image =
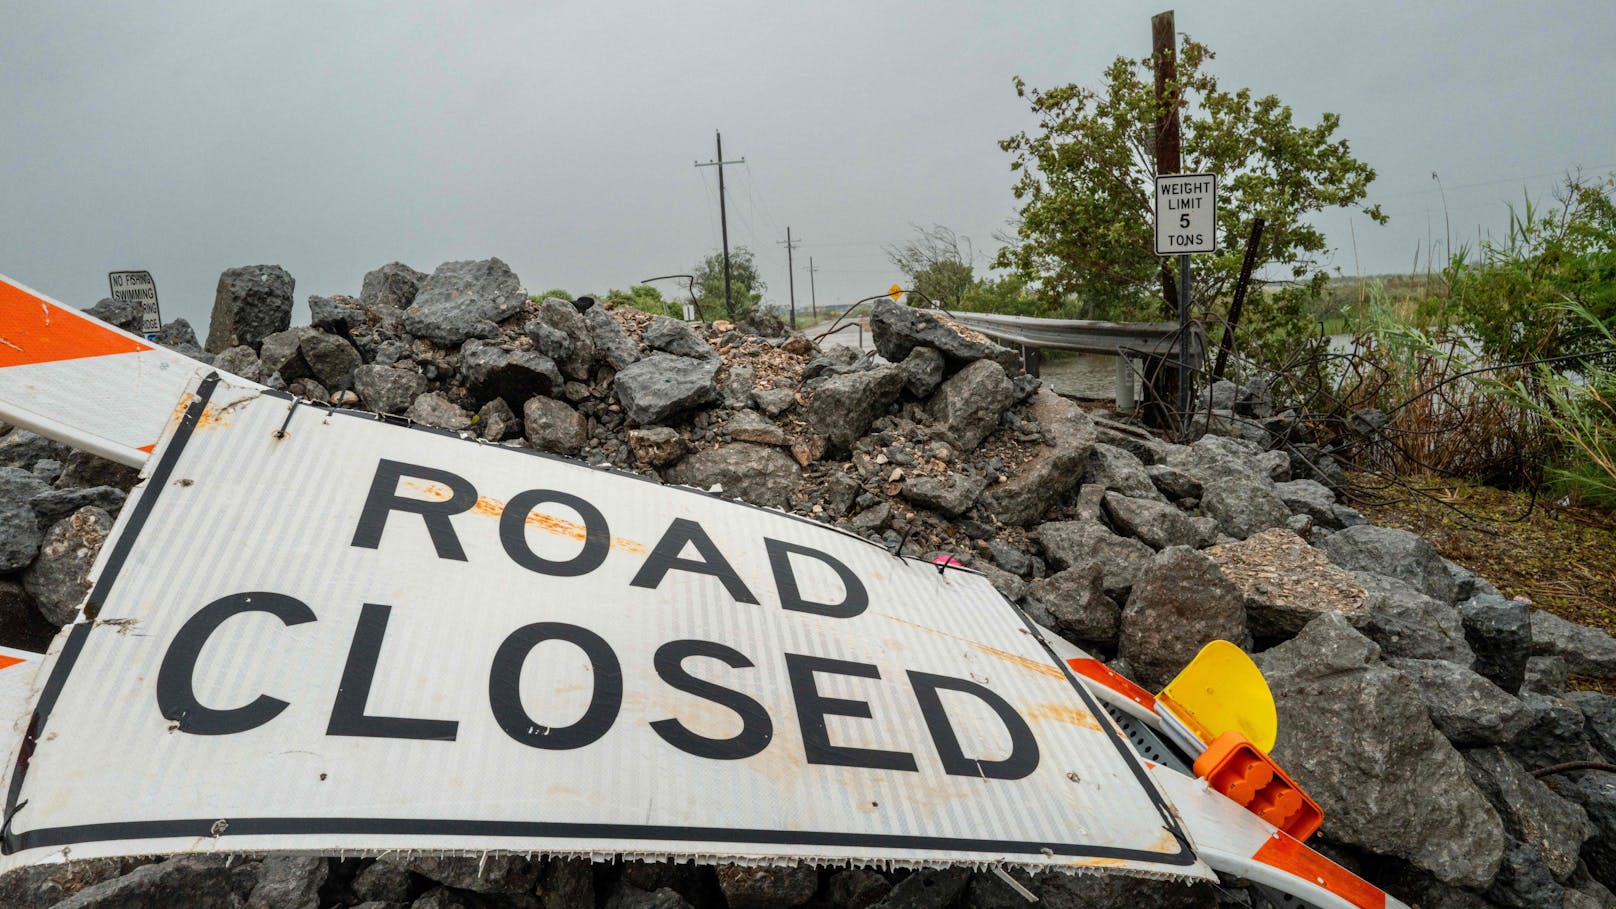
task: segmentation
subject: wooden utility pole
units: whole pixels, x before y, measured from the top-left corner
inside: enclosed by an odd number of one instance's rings
[[[817,321],[817,301],[816,297],[814,275],[817,270],[812,255],[810,258],[810,265],[808,270],[810,277],[811,304],[813,316]]]
[[[733,321],[736,316],[731,293],[731,271],[729,249],[727,238],[727,211],[725,203],[724,165],[745,163],[744,157],[733,161],[723,161],[721,134],[715,131],[716,141],[716,159],[709,162],[696,162],[695,167],[717,166],[720,203],[722,247],[723,251],[725,304],[727,317]]]
[[[788,281],[790,308],[790,326],[795,331],[797,324],[794,297],[794,267],[792,254],[796,245],[801,243],[800,239],[793,241],[791,234],[791,229],[788,225],[786,233],[786,239],[783,243],[788,253]]]
[[[1152,17],[1152,57],[1154,65],[1154,90],[1157,115],[1154,126],[1154,157],[1157,175],[1182,173],[1181,134],[1179,114],[1179,95],[1176,85],[1176,38],[1174,12],[1169,10]],[[1170,312],[1178,308],[1178,294],[1169,260],[1163,259],[1159,266],[1165,304]]]
[[[1224,377],[1228,358],[1234,346],[1235,333],[1240,319],[1244,301],[1250,283],[1251,275],[1265,226],[1265,219],[1256,216],[1247,243],[1245,253],[1219,349],[1212,377],[1214,382]]]

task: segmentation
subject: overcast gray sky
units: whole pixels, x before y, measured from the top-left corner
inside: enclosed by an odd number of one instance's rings
[[[728,169],[731,241],[756,249],[772,300],[786,299],[785,226],[804,239],[798,255],[799,304],[807,305],[807,257],[815,258],[820,301],[847,301],[885,289],[896,277],[881,246],[907,238],[910,223],[945,223],[991,253],[993,232],[1014,214],[1008,159],[995,142],[1032,122],[1010,83],[1018,73],[1034,86],[1095,81],[1113,56],[1149,54],[1149,17],[1166,3],[1107,2],[925,3],[323,3],[7,4],[0,36],[0,272],[77,306],[105,297],[108,269],[149,268],[157,279],[166,318],[187,317],[203,332],[219,271],[235,264],[280,263],[295,275],[300,305],[309,294],[357,293],[365,271],[396,259],[427,271],[445,259],[502,256],[534,292],[559,285],[576,293],[625,286],[647,276],[683,271],[718,244],[715,172],[691,164],[712,157],[715,128],[744,166]],[[1321,218],[1345,273],[1406,270],[1428,235],[1442,240],[1444,201],[1430,175],[1440,173],[1455,234],[1503,229],[1506,201],[1547,192],[1566,168],[1615,171],[1616,3],[1180,3],[1177,27],[1212,46],[1221,80],[1281,96],[1306,121],[1335,110],[1356,152],[1380,172],[1371,192],[1394,219],[1384,228],[1337,213]]]

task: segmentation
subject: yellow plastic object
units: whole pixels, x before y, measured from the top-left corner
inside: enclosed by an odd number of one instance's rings
[[[1229,730],[1238,731],[1250,742],[1266,753],[1273,749],[1277,733],[1277,715],[1271,691],[1260,671],[1245,652],[1229,641],[1215,640],[1206,645],[1189,665],[1156,696],[1204,743],[1209,744]]]

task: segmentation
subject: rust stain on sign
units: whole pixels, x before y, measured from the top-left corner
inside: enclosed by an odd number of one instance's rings
[[[1097,719],[1087,711],[1074,706],[1063,704],[1042,704],[1031,707],[1025,714],[1028,719],[1037,720],[1047,720],[1077,726],[1095,731],[1104,731]]]
[[[942,636],[959,641],[982,653],[1024,669],[1051,677],[1065,679],[1065,674],[1060,668],[987,645],[889,615],[885,617],[891,620],[925,632]]]
[[[587,537],[587,528],[583,524],[534,511],[530,513],[525,520],[527,526],[538,528],[550,533],[581,541]],[[452,491],[440,484],[407,481],[403,484],[437,501],[446,501],[452,497]],[[505,502],[482,495],[472,508],[471,512],[497,518],[503,514]],[[637,541],[615,536],[611,538],[611,550],[634,554],[645,554],[646,547]]]

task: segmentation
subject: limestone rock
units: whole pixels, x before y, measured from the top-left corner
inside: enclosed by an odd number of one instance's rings
[[[716,378],[720,363],[716,358],[700,359],[657,353],[628,365],[617,374],[615,385],[617,397],[627,415],[641,425],[658,424],[696,408],[716,402],[719,397]]]
[[[665,316],[656,316],[645,329],[642,336],[645,344],[654,349],[676,355],[701,359],[717,356],[716,352],[688,323]]]
[[[518,278],[501,259],[492,258],[478,261],[455,261],[443,263],[421,284],[415,298],[404,311],[402,325],[410,334],[445,345],[459,345],[468,340],[496,338],[499,334],[498,323],[517,313],[525,300]]]
[[[366,409],[386,414],[397,414],[406,409],[416,397],[425,392],[428,383],[421,374],[412,370],[390,366],[364,365],[354,370],[354,387]]]
[[[1031,459],[1015,468],[1004,482],[992,488],[990,512],[1005,524],[1024,526],[1037,522],[1052,505],[1080,482],[1082,473],[1095,443],[1095,431],[1092,419],[1074,403],[1047,389],[1040,389],[1028,405],[1029,415],[1041,425],[1054,443],[1038,449]]]
[[[1356,616],[1366,609],[1367,594],[1354,578],[1292,532],[1282,529],[1271,529],[1255,534],[1243,542],[1214,546],[1205,551],[1242,592],[1251,633],[1259,638],[1289,637],[1300,631],[1308,622],[1329,611]]]
[[[1432,724],[1425,704],[1407,676],[1379,662],[1380,647],[1356,631],[1340,615],[1326,614],[1307,625],[1297,637],[1256,657],[1272,689],[1278,710],[1279,734],[1273,756],[1324,809],[1324,834],[1335,840],[1403,859],[1449,884],[1481,889],[1491,883],[1503,858],[1505,839],[1501,819],[1469,777],[1460,756]]]
[[[657,468],[669,465],[683,457],[688,449],[688,444],[678,432],[670,427],[657,426],[630,430],[627,434],[627,443],[637,462],[642,466]]]
[[[1102,567],[1104,588],[1111,593],[1124,592],[1134,584],[1140,572],[1149,564],[1155,553],[1150,547],[1136,540],[1115,535],[1096,521],[1047,522],[1039,527],[1037,533],[1046,554],[1055,567],[1062,570],[1091,561],[1098,563]]]
[[[910,307],[888,299],[875,301],[870,318],[872,339],[877,351],[891,363],[901,363],[915,347],[929,347],[939,351],[951,369],[958,369],[973,361],[991,358],[1009,370],[1019,365],[1019,355],[972,330],[945,320],[938,314]]]
[[[1161,500],[1162,496],[1142,462],[1133,454],[1124,449],[1101,442],[1096,442],[1082,481],[1084,485],[1095,485],[1133,498]]]
[[[1524,730],[1529,719],[1528,711],[1522,703],[1477,673],[1448,661],[1390,658],[1386,663],[1410,678],[1437,728],[1457,747],[1500,745],[1516,739]]]
[[[217,287],[205,349],[211,353],[219,353],[230,347],[245,345],[256,349],[266,336],[286,329],[290,326],[295,281],[285,269],[274,265],[259,265],[227,269],[221,274]]]
[[[1331,535],[1322,548],[1333,562],[1349,570],[1362,570],[1403,580],[1425,594],[1448,605],[1454,603],[1457,586],[1445,562],[1430,543],[1421,537],[1405,530],[1371,525],[1364,525],[1343,529]]]
[[[1538,610],[1531,614],[1532,654],[1551,654],[1562,657],[1571,673],[1601,678],[1616,678],[1616,639],[1602,630],[1574,623],[1546,611]]]
[[[1154,500],[1130,498],[1113,492],[1106,492],[1103,501],[1106,514],[1120,531],[1158,550],[1175,546],[1197,546],[1201,544],[1203,534],[1186,514],[1173,505]]]
[[[89,573],[95,559],[111,530],[113,522],[111,516],[99,508],[88,506],[55,523],[45,535],[39,556],[23,575],[24,586],[36,602],[46,620],[58,626],[72,622],[90,588]]]
[[[535,449],[565,455],[577,455],[588,441],[587,424],[584,416],[563,401],[554,398],[535,396],[527,400],[523,407],[524,436]]]
[[[806,410],[806,421],[827,440],[828,450],[834,453],[845,452],[853,442],[865,434],[874,420],[885,413],[887,409],[898,397],[905,384],[905,373],[899,366],[885,366],[863,371],[846,373],[829,378],[815,388]]]
[[[1002,367],[992,360],[977,360],[942,383],[930,401],[929,408],[934,427],[954,442],[957,448],[968,451],[977,447],[983,439],[997,428],[1000,418],[1014,401],[1012,386]]]
[[[523,401],[535,395],[554,396],[560,393],[564,380],[555,362],[542,354],[530,350],[508,349],[497,342],[473,339],[461,346],[460,379],[479,396],[504,398],[508,401]]]
[[[1215,519],[1223,532],[1237,539],[1243,539],[1262,531],[1285,526],[1291,515],[1290,510],[1273,491],[1273,484],[1247,477],[1224,477],[1205,484],[1200,506],[1204,513]]]
[[[1238,588],[1228,580],[1210,557],[1189,547],[1171,546],[1158,553],[1135,581],[1122,614],[1118,654],[1137,670],[1139,682],[1155,691],[1172,678],[1210,641],[1220,639],[1242,644],[1247,632],[1243,598]]]
[[[1474,669],[1506,692],[1513,694],[1519,691],[1524,681],[1526,664],[1532,649],[1532,629],[1527,602],[1518,600],[1509,600],[1500,596],[1483,594],[1469,599],[1459,607],[1466,640],[1475,656]]]
[[[589,322],[567,301],[551,297],[541,303],[536,316],[525,328],[527,335],[535,341],[536,349],[554,360],[566,376],[581,381],[588,379],[597,355],[595,336]],[[545,340],[552,337],[547,332],[556,332],[566,339],[564,343]]]
[[[784,507],[800,479],[800,469],[791,458],[776,448],[749,443],[738,442],[690,454],[667,470],[664,475],[669,482],[706,489],[719,485],[724,496],[764,506]]]
[[[367,273],[363,278],[359,301],[361,306],[368,308],[380,307],[401,311],[412,306],[427,275],[402,263],[393,262]]]
[[[919,477],[907,480],[900,491],[903,497],[923,507],[931,509],[949,517],[954,517],[971,508],[985,487],[985,481],[978,477],[955,473],[949,473],[938,477]]]
[[[1103,568],[1097,563],[1090,562],[1034,581],[1028,587],[1027,597],[1041,605],[1053,620],[1055,630],[1075,641],[1099,644],[1108,649],[1117,638],[1121,609],[1104,593]]]
[[[590,329],[598,355],[615,369],[621,371],[641,358],[638,346],[627,334],[615,318],[602,305],[588,307],[582,314]]]

